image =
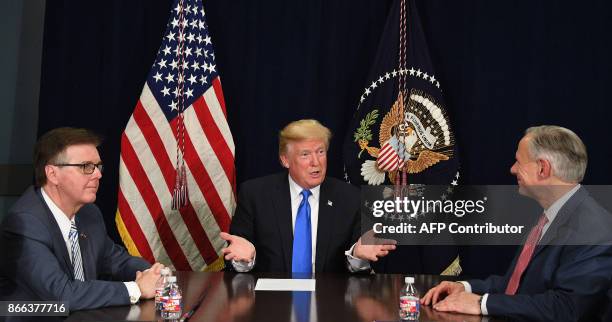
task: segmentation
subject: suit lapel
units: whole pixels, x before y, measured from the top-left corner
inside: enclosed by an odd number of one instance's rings
[[[333,221],[333,205],[334,201],[332,188],[324,181],[321,186],[319,201],[319,207],[317,231],[317,238],[315,264],[316,272],[323,272],[325,269],[325,261],[332,233]]]
[[[291,214],[291,199],[288,178],[286,175],[280,175],[278,183],[277,181],[276,191],[278,198],[273,198],[274,210],[274,215],[275,215],[281,239],[281,246],[284,258],[285,268],[287,272],[291,272],[291,263],[293,243],[292,212]]]
[[[539,243],[537,247],[533,256],[535,257],[557,237],[559,229],[567,222],[574,213],[577,206],[582,200],[586,197],[587,193],[585,189],[581,187],[572,195],[562,207],[559,211],[556,217],[549,227]]]
[[[74,279],[74,273],[72,265],[68,251],[67,246],[63,237],[60,229],[56,220],[51,211],[45,202],[39,187],[35,191],[36,196],[42,207],[44,209],[45,215],[43,215],[49,224],[49,232],[51,233],[54,251],[57,254],[58,260],[63,267],[65,272],[67,272],[72,279]]]

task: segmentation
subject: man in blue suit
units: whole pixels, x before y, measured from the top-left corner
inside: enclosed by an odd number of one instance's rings
[[[462,282],[443,282],[426,293],[421,302],[426,305],[433,304],[434,309],[472,314],[499,315],[523,319],[546,321],[595,321],[601,313],[612,275],[612,238],[610,231],[612,220],[610,213],[603,209],[580,184],[585,173],[587,162],[586,148],[577,135],[568,129],[556,126],[539,126],[528,129],[519,143],[511,173],[518,177],[519,193],[537,201],[545,209],[521,250],[504,276],[491,276],[484,280],[470,280]]]
[[[124,248],[114,243],[107,235],[102,215],[97,206],[93,204],[102,174],[102,165],[97,149],[101,139],[85,129],[58,128],[43,135],[36,144],[34,160],[35,165],[36,187],[30,187],[14,205],[4,220],[0,230],[0,300],[9,301],[28,300],[67,301],[71,311],[117,305],[133,304],[142,298],[152,298],[154,294],[154,285],[159,276],[160,264],[151,265],[142,259],[130,256]]]

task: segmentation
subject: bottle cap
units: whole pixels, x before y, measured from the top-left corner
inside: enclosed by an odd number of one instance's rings
[[[176,276],[168,276],[168,282],[176,282],[177,279]]]
[[[414,277],[405,277],[405,283],[412,283],[410,284],[414,283]]]
[[[171,275],[171,271],[169,267],[163,267],[165,268],[161,269],[161,275],[171,276],[169,275]]]

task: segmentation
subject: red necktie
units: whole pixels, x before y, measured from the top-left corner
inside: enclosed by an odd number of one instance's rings
[[[536,226],[532,229],[522,250],[518,259],[511,277],[509,281],[506,289],[505,294],[510,295],[514,295],[518,288],[520,281],[522,275],[529,263],[533,255],[534,251],[541,236],[543,228],[548,221],[548,220],[544,213],[539,220]]]

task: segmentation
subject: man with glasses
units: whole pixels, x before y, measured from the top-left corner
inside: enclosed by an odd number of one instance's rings
[[[45,133],[36,144],[34,158],[36,187],[29,187],[11,209],[1,225],[0,232],[0,300],[11,301],[36,300],[45,301],[67,301],[69,310],[91,309],[106,306],[134,304],[141,298],[153,298],[154,286],[163,265],[157,263],[152,266],[142,258],[130,256],[124,248],[114,243],[107,235],[101,212],[94,203],[103,169],[97,147],[101,140],[88,130],[72,128],[58,128]]]

